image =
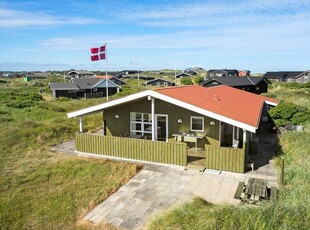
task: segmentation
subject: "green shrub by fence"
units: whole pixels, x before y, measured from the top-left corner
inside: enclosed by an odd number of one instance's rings
[[[90,134],[80,133],[76,133],[76,150],[82,152],[104,155],[139,160],[155,162],[162,163],[179,165],[184,166],[187,164],[187,148],[185,143],[179,143],[155,142],[147,140],[136,139],[120,137],[106,136]]]
[[[221,170],[233,172],[244,173],[245,171],[245,150],[243,149],[234,148],[218,147],[209,145],[205,145],[206,153],[206,168],[211,169]]]

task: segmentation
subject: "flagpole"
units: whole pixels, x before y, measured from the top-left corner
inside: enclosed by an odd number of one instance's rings
[[[109,98],[108,100],[108,78],[107,71],[108,73],[107,68],[107,43],[105,43],[105,58],[106,72],[106,100],[108,103]]]

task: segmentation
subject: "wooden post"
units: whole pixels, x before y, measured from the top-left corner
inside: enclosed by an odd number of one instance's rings
[[[284,158],[282,158],[281,161],[281,167],[280,180],[280,184],[283,185],[284,185]]]
[[[151,101],[151,110],[152,126],[152,141],[153,141],[157,140],[156,135],[157,131],[156,133],[155,126],[155,100],[152,96]]]
[[[81,115],[79,118],[80,129],[80,133],[83,133],[83,118]]]

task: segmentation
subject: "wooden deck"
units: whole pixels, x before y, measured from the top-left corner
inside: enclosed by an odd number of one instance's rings
[[[190,148],[189,150],[188,148],[187,161],[188,165],[192,165],[201,166],[205,167],[206,165],[206,154],[205,149],[195,148]]]

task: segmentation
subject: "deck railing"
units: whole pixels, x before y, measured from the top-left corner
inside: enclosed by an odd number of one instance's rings
[[[162,163],[179,165],[184,166],[187,164],[187,148],[185,143],[172,143],[137,139],[129,138],[108,136],[104,136],[95,134],[76,133],[76,150],[81,152],[97,154],[110,156],[124,158],[155,162]]]
[[[206,168],[211,169],[221,170],[233,172],[244,173],[245,171],[245,145],[242,149],[236,148],[218,147],[209,145],[205,145],[206,153]]]

